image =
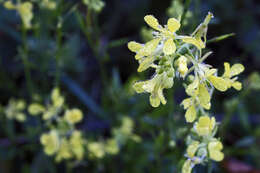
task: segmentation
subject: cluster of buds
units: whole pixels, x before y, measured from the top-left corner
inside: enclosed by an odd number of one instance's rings
[[[185,116],[187,123],[194,123],[192,129],[187,141],[188,146],[187,151],[187,161],[184,163],[182,173],[190,173],[194,165],[206,162],[210,160],[220,161],[225,157],[221,151],[223,147],[219,139],[215,138],[218,126],[214,117],[210,117],[208,111],[211,107],[211,99],[214,88],[222,92],[232,87],[237,90],[242,89],[242,84],[237,81],[237,75],[244,71],[244,66],[241,64],[235,64],[231,66],[226,61],[224,64],[225,71],[222,76],[218,76],[218,70],[210,65],[204,62],[212,52],[205,52],[201,51],[206,47],[207,40],[206,36],[209,22],[214,16],[209,12],[204,20],[195,30],[190,36],[180,35],[176,33],[181,26],[180,22],[174,18],[170,18],[164,27],[159,24],[156,18],[151,15],[145,16],[144,20],[149,26],[155,30],[153,34],[153,39],[144,44],[139,43],[132,41],[128,43],[128,47],[132,52],[136,53],[135,58],[139,62],[138,73],[150,68],[155,68],[155,73],[152,79],[136,82],[133,87],[137,93],[142,93],[146,92],[150,93],[150,105],[157,108],[161,103],[166,105],[166,100],[163,94],[163,89],[167,89],[172,87],[174,82],[175,77],[188,81],[184,85],[186,93],[189,97],[183,100],[181,104],[186,111]]]

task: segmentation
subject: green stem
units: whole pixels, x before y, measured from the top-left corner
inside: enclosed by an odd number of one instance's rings
[[[23,43],[22,48],[23,52],[22,50],[22,56],[21,56],[24,66],[24,70],[26,81],[27,86],[29,94],[32,96],[33,90],[33,86],[31,78],[30,67],[28,58],[28,54],[27,39],[27,31],[25,27],[23,25],[22,27],[22,41]]]
[[[211,160],[210,162],[209,160],[207,173],[212,173],[213,169],[213,165]]]
[[[58,87],[60,82],[61,71],[60,62],[60,53],[62,41],[62,27],[61,25],[63,24],[58,24],[56,32],[57,34],[56,42],[57,44],[57,51],[55,56],[56,60],[56,67],[55,82],[55,86]]]

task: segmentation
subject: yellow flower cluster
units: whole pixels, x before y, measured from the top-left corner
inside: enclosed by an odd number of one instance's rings
[[[14,119],[20,122],[24,122],[26,120],[26,116],[24,112],[24,111],[26,108],[26,104],[24,100],[20,100],[10,99],[8,105],[4,108],[4,112],[7,118],[10,119]]]
[[[32,115],[36,116],[37,115],[42,114],[43,121],[44,120],[50,120],[54,118],[63,110],[64,102],[64,97],[60,95],[60,92],[58,88],[54,88],[51,94],[51,104],[48,104],[46,107],[38,103],[34,103],[30,104],[28,108],[28,112]]]
[[[78,160],[82,160],[85,152],[84,145],[86,141],[83,138],[81,132],[74,130],[71,135],[70,134],[68,138],[67,136],[69,135],[63,135],[57,130],[52,130],[48,133],[45,133],[41,135],[40,141],[41,143],[44,147],[44,152],[48,155],[56,155],[55,161],[59,162],[65,160],[76,158]]]
[[[140,142],[141,138],[133,132],[134,127],[134,123],[132,119],[123,115],[122,119],[122,123],[120,127],[112,129],[112,134],[111,138],[99,141],[87,140],[83,135],[81,131],[76,130],[75,124],[81,122],[83,118],[83,114],[81,110],[76,108],[70,109],[65,109],[67,108],[64,104],[64,98],[61,94],[59,88],[54,88],[51,94],[50,101],[51,104],[47,104],[46,107],[39,103],[33,103],[28,107],[28,111],[31,115],[35,116],[41,114],[44,121],[47,127],[48,131],[41,135],[40,140],[46,154],[50,156],[55,156],[55,161],[60,162],[64,160],[71,160],[75,159],[81,161],[84,157],[86,152],[89,159],[102,159],[106,155],[115,155],[119,153],[120,147],[124,145],[128,140],[132,140],[136,142]]]
[[[10,10],[17,10],[21,17],[23,24],[25,28],[30,29],[31,27],[31,21],[33,18],[33,4],[30,2],[26,2],[15,4],[13,4],[11,0],[9,0],[4,3],[5,8],[9,9]]]
[[[171,18],[167,21],[167,25],[165,27],[161,26],[156,18],[151,15],[148,15],[144,17],[145,22],[152,28],[155,30],[153,34],[154,38],[150,41],[144,44],[138,43],[134,41],[129,42],[128,45],[129,50],[136,53],[135,58],[139,62],[139,66],[137,70],[139,72],[145,71],[149,68],[155,68],[155,74],[153,78],[149,80],[137,82],[134,87],[137,93],[141,93],[146,92],[150,93],[150,104],[154,107],[158,107],[161,103],[166,105],[166,100],[163,94],[163,89],[167,89],[173,87],[173,80],[175,76],[175,71],[173,67],[173,63],[175,58],[180,54],[175,50],[180,50],[184,48],[183,46],[193,45],[199,50],[205,47],[204,42],[201,41],[201,37],[203,33],[200,32],[195,34],[194,36],[187,36],[177,35],[176,33],[180,28],[181,24],[177,19]],[[178,71],[183,78],[188,71],[187,63],[188,63],[186,56],[180,56],[176,62],[178,67]],[[158,64],[154,63],[158,60]]]
[[[136,53],[135,58],[139,62],[138,73],[150,68],[155,69],[155,73],[150,80],[136,82],[133,87],[137,93],[150,93],[150,105],[157,108],[161,103],[166,105],[166,100],[163,94],[163,89],[167,89],[172,87],[174,78],[177,77],[185,79],[187,78],[189,83],[184,85],[188,98],[184,99],[181,104],[186,111],[185,118],[188,123],[193,123],[193,130],[197,138],[193,139],[194,135],[189,136],[190,138],[186,156],[188,157],[187,161],[184,163],[182,173],[190,173],[195,165],[206,162],[210,159],[217,161],[221,161],[225,156],[221,151],[223,147],[221,142],[214,137],[217,131],[217,124],[214,117],[210,118],[207,112],[211,107],[211,99],[214,89],[223,92],[232,87],[239,91],[243,85],[237,81],[237,75],[244,71],[244,66],[241,64],[235,64],[231,66],[226,61],[224,64],[225,71],[222,76],[218,76],[218,70],[209,65],[204,62],[211,52],[206,52],[203,56],[202,51],[206,46],[207,39],[206,36],[209,22],[214,16],[209,12],[204,20],[194,31],[190,36],[180,35],[176,33],[181,27],[180,22],[174,18],[170,18],[165,26],[161,26],[156,18],[151,15],[143,17],[146,23],[155,30],[153,33],[153,39],[144,44],[139,43],[132,41],[128,43],[129,50]]]
[[[114,155],[118,153],[121,145],[122,146],[125,145],[125,144],[129,139],[134,141],[137,142],[141,142],[141,138],[137,135],[133,133],[134,123],[129,117],[124,116],[123,118],[122,116],[122,122],[121,126],[112,130],[112,137],[103,142],[97,142],[95,141],[87,142],[87,147],[89,154],[90,158],[95,158],[99,159],[103,158],[106,154]]]
[[[45,106],[39,103],[33,103],[29,105],[28,110],[29,113],[34,116],[41,114],[42,118],[45,122],[50,131],[41,135],[40,141],[44,148],[44,152],[48,155],[53,156],[55,155],[55,159],[58,163],[63,160],[68,160],[72,159],[81,160],[83,159],[86,147],[86,141],[83,137],[82,133],[75,129],[75,124],[80,122],[83,118],[83,114],[80,109],[75,108],[71,109],[65,109],[64,102],[64,98],[61,94],[59,88],[54,88],[51,94],[50,103]]]

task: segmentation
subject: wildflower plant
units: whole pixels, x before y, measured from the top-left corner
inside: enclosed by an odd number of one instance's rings
[[[161,104],[167,103],[163,93],[164,89],[172,88],[174,83],[175,78],[180,79],[184,84],[185,91],[188,96],[181,104],[185,110],[185,118],[187,123],[193,123],[190,133],[187,138],[187,150],[185,156],[187,159],[183,165],[182,169],[182,173],[190,173],[195,165],[200,164],[205,164],[211,160],[220,161],[224,159],[224,153],[222,152],[223,146],[219,138],[215,137],[219,124],[213,116],[210,116],[211,100],[214,89],[223,92],[232,87],[237,90],[241,90],[242,84],[237,81],[237,75],[244,71],[244,66],[240,64],[231,65],[225,61],[224,68],[225,72],[221,75],[218,74],[218,70],[204,61],[213,53],[204,51],[207,43],[207,36],[208,24],[213,17],[213,13],[208,13],[203,22],[196,28],[192,34],[188,35],[182,35],[178,33],[182,25],[178,19],[172,18],[168,19],[167,24],[163,26],[159,24],[158,20],[153,15],[148,15],[144,17],[145,22],[153,29],[153,39],[144,44],[131,41],[128,44],[128,48],[135,53],[135,58],[139,63],[138,72],[142,72],[150,68],[154,69],[154,73],[151,79],[143,81],[136,82],[133,86],[137,93],[150,93],[149,101],[152,107],[157,107]]]
[[[76,128],[77,123],[79,123],[83,120],[84,116],[83,112],[80,109],[76,108],[69,109],[65,104],[65,98],[61,94],[59,88],[54,88],[51,94],[49,103],[45,105],[37,102],[33,103],[28,106],[28,112],[33,116],[40,116],[45,125],[46,130],[42,135],[41,133],[40,142],[46,155],[55,156],[55,161],[60,162],[66,160],[82,161],[86,158],[93,159],[101,159],[108,155],[115,155],[119,153],[121,147],[125,145],[128,140],[132,140],[136,142],[140,142],[141,138],[133,132],[134,123],[131,119],[127,117],[123,117],[121,126],[116,128],[112,128],[112,135],[109,139],[97,140],[87,139],[83,132]]]

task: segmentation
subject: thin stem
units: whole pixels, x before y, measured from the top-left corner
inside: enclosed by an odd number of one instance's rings
[[[57,34],[57,41],[56,39],[57,45],[57,51],[55,56],[56,58],[56,67],[55,82],[55,86],[58,87],[60,82],[61,71],[60,64],[60,53],[62,41],[62,27],[61,25],[63,24],[58,24],[56,32]]]
[[[210,162],[209,160],[207,173],[212,173],[213,169],[213,165],[211,160]]]
[[[22,43],[23,41],[22,50],[23,50],[22,55],[21,57],[24,65],[24,70],[26,81],[27,86],[29,94],[32,95],[33,91],[33,86],[31,78],[30,67],[28,59],[28,55],[27,38],[27,31],[25,27],[26,26],[22,26]]]

